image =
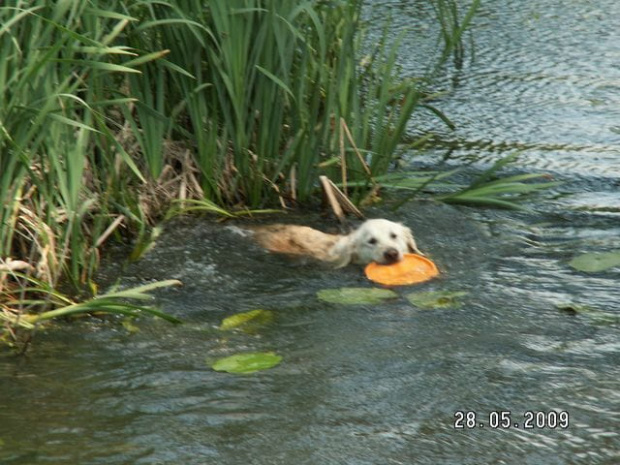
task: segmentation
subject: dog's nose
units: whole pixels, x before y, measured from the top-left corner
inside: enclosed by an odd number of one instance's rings
[[[395,248],[389,248],[385,250],[383,254],[385,259],[387,263],[393,263],[399,260],[399,253],[397,249]]]

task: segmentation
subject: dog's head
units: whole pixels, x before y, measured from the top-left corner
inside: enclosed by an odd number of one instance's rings
[[[348,262],[363,264],[374,262],[385,264],[395,263],[403,259],[403,253],[421,253],[418,249],[411,230],[402,224],[383,219],[372,219],[365,222],[338,244],[340,257],[346,257]]]

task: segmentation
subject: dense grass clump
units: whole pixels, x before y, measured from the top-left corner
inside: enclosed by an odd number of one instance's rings
[[[178,0],[162,1],[68,0],[55,2],[11,0],[0,5],[0,223],[0,309],[7,322],[34,308],[62,306],[56,290],[62,282],[76,291],[96,290],[92,282],[102,246],[111,236],[144,238],[148,227],[162,217],[174,201],[194,201],[214,210],[302,204],[313,198],[320,173],[350,188],[349,194],[358,199],[388,171],[412,114],[424,103],[426,79],[402,78],[396,65],[398,44],[379,43],[362,57],[361,0],[310,1],[272,0]],[[450,13],[440,27],[446,47],[439,57],[429,57],[429,69],[446,60],[471,19],[469,12],[460,23],[454,0],[435,0],[438,14]]]
[[[130,87],[138,98],[135,114],[124,114],[136,134],[145,129],[138,141],[151,176],[157,178],[165,165],[163,142],[171,138],[189,143],[204,196],[220,204],[256,206],[272,203],[276,200],[305,202],[313,195],[318,174],[327,174],[342,181],[370,181],[372,173],[384,173],[395,153],[406,124],[423,97],[424,86],[413,80],[402,80],[396,67],[397,46],[380,43],[366,59],[360,56],[362,41],[360,17],[361,1],[311,2],[280,0],[231,0],[209,2],[208,9],[200,2],[180,2],[176,5],[142,2],[130,11],[140,20],[127,36],[131,49],[168,48],[170,52],[165,59],[147,65],[142,73],[128,76]]]

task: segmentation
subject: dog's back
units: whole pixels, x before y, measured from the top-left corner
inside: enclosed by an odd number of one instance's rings
[[[313,257],[320,261],[331,262],[336,258],[329,253],[342,236],[324,233],[315,229],[306,226],[277,224],[272,225],[252,227],[251,229],[254,233],[254,238],[261,246],[270,251],[284,254]]]

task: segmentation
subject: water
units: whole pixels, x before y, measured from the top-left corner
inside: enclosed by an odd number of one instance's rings
[[[394,215],[378,209],[371,214],[399,220],[414,228],[419,245],[438,263],[443,277],[418,287],[397,289],[400,298],[379,306],[340,306],[318,302],[315,291],[325,288],[369,285],[355,266],[336,271],[291,262],[266,253],[209,219],[187,219],[171,223],[153,251],[126,270],[110,262],[105,277],[123,276],[123,283],[136,284],[156,279],[181,278],[184,287],[158,292],[161,308],[185,321],[180,327],[149,319],[137,321],[139,332],[132,334],[113,321],[91,319],[59,324],[37,335],[28,357],[0,356],[0,464],[409,464],[620,464],[620,361],[618,268],[587,276],[566,265],[578,252],[620,249],[618,147],[620,112],[618,3],[612,0],[563,2],[548,0],[516,3],[496,0],[485,3],[475,24],[476,56],[458,75],[450,73],[443,85],[452,92],[435,103],[459,124],[455,132],[433,127],[449,147],[456,147],[453,164],[474,161],[480,168],[519,147],[524,149],[519,167],[531,172],[545,170],[566,183],[534,214],[452,207],[425,202],[408,204]],[[212,372],[206,361],[246,350],[273,350],[285,357],[281,366],[245,377]],[[417,310],[403,296],[416,289],[468,291],[461,309]],[[259,307],[275,311],[275,321],[255,333],[223,333],[216,328],[225,316]],[[376,1],[373,15],[395,10],[395,29],[426,24],[424,3]],[[569,428],[524,427],[527,412],[569,412]],[[475,412],[477,420],[474,428],[454,429],[455,412]],[[512,428],[491,429],[490,415],[510,411]],[[565,304],[590,306],[596,313],[575,315],[557,308]],[[404,54],[404,70],[417,70],[416,53]],[[315,216],[288,219],[324,227],[326,222]],[[413,52],[433,45],[416,46],[411,35],[405,43]]]
[[[535,167],[589,175],[594,174],[618,177],[620,170],[617,158],[620,139],[620,68],[620,34],[610,18],[620,15],[620,4],[613,2],[542,0],[515,2],[496,0],[483,3],[474,23],[475,45],[465,40],[468,57],[461,72],[449,71],[444,84],[436,90],[450,92],[449,96],[434,103],[457,124],[456,131],[442,130],[434,120],[432,126],[422,124],[422,129],[431,129],[445,140],[446,144],[463,147],[463,156],[492,157],[508,149],[527,149],[523,159]],[[425,29],[415,18],[429,19],[432,14],[426,2],[388,1],[379,3],[369,14],[369,21],[380,21],[391,11],[396,32],[402,30],[412,31],[404,39],[406,48],[415,52],[411,55],[405,54],[404,73],[414,76],[424,72],[423,57],[435,49],[435,41],[418,45],[416,32]],[[427,35],[429,39],[434,36],[431,30]]]

